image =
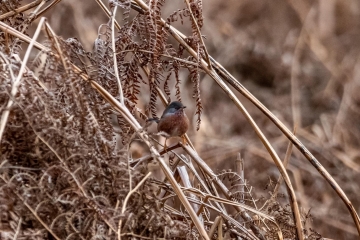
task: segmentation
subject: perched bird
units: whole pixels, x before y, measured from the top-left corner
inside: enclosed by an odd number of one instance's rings
[[[184,135],[187,131],[189,126],[189,120],[184,111],[185,106],[180,102],[174,101],[167,106],[162,115],[160,119],[156,118],[149,119],[146,121],[154,121],[158,123],[158,134],[166,138],[165,143],[165,150],[166,148],[166,139],[173,137],[182,137],[184,143]]]

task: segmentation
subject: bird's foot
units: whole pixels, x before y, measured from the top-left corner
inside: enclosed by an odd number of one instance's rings
[[[187,142],[185,135],[182,135],[181,137],[183,145],[184,144],[188,143]]]
[[[167,143],[166,145],[167,140],[166,138],[164,145],[164,151],[167,152]]]

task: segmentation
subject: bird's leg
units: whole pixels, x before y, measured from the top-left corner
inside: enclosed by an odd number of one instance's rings
[[[184,144],[188,143],[187,142],[185,135],[182,135],[181,137],[183,145]]]
[[[166,141],[167,143],[167,139],[166,137],[164,147],[164,151],[167,151],[167,146]]]

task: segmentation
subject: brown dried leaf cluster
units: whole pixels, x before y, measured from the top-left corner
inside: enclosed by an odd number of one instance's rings
[[[107,5],[110,14],[118,7],[117,19],[120,27],[112,29],[111,16],[99,25],[97,36],[89,52],[75,36],[65,39],[52,35],[48,28],[41,34],[47,39],[41,43],[47,50],[32,50],[33,54],[20,81],[15,96],[12,92],[23,61],[22,56],[28,45],[21,39],[6,31],[0,31],[0,117],[9,113],[1,140],[0,171],[0,239],[119,239],[119,229],[123,239],[201,239],[200,235],[170,184],[150,177],[136,192],[130,192],[144,177],[149,167],[147,163],[152,156],[145,150],[135,131],[124,116],[115,110],[92,86],[88,80],[93,80],[120,102],[122,94],[126,108],[143,124],[148,117],[157,117],[159,100],[181,100],[193,97],[196,129],[199,130],[205,102],[200,87],[203,70],[201,60],[210,61],[201,32],[206,25],[202,0],[185,1],[182,8],[164,16],[165,6],[170,1],[160,0],[145,1],[151,9],[147,12],[129,0],[108,0]],[[210,239],[218,239],[220,234],[227,239],[298,239],[292,210],[283,196],[272,189],[273,183],[269,183],[270,193],[265,197],[259,197],[258,191],[251,186],[256,178],[250,183],[233,170],[226,170],[212,176],[200,164],[193,166],[195,157],[170,153],[170,165],[194,209],[198,212],[205,229],[209,234],[215,228]],[[0,4],[0,16],[14,12],[0,21],[21,33],[30,34],[28,29],[41,15],[34,13],[13,11],[25,5],[19,0],[6,0]],[[185,41],[196,53],[196,57],[188,54],[184,46],[174,41],[168,31],[172,24],[180,24],[190,32]],[[321,235],[312,229],[310,211],[306,208],[301,214],[304,236],[309,240],[322,239]],[[178,167],[179,162],[187,167],[192,186],[188,186]],[[200,156],[212,158],[221,155],[221,150],[215,147],[216,153],[202,151]],[[204,94],[215,94],[207,98],[208,104],[216,102],[218,92],[208,91]],[[249,58],[247,64],[258,65],[257,59]],[[132,159],[140,153],[146,159]],[[50,1],[51,9],[56,9],[55,1]],[[350,134],[349,138],[358,138],[356,134]],[[240,72],[246,75],[250,68]],[[116,56],[116,66],[114,66],[114,52]],[[211,143],[210,138],[203,147]],[[129,201],[124,200],[131,193]],[[115,49],[111,48],[114,39]]]

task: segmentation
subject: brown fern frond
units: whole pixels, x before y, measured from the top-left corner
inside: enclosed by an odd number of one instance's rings
[[[155,69],[159,69],[161,67],[160,62],[160,55],[163,54],[165,49],[164,46],[167,40],[167,36],[168,36],[164,30],[161,20],[161,8],[164,2],[164,0],[154,0],[152,10],[153,8],[152,14],[150,14],[151,18],[150,18],[153,22],[154,29],[155,35],[155,41],[152,50],[153,54],[153,58],[151,63],[153,68]]]
[[[176,91],[175,95],[176,95],[178,101],[181,101],[181,81],[179,77],[179,72],[180,68],[178,63],[176,62],[178,61],[174,61],[173,63],[173,67],[176,81],[175,87]]]
[[[183,25],[184,23],[184,18],[190,17],[189,16],[190,14],[189,9],[185,8],[181,9],[179,9],[175,11],[168,16],[166,20],[166,23],[169,25],[171,25],[171,23],[176,22],[180,19],[181,24]]]
[[[197,0],[196,2],[197,8],[196,6],[196,11],[194,11],[195,17],[196,17],[198,21],[198,25],[200,28],[200,29],[202,28],[204,19],[203,18],[203,4],[202,0]]]
[[[196,109],[195,113],[197,116],[197,125],[196,127],[197,131],[200,129],[201,117],[203,107],[202,106],[200,92],[200,77],[199,68],[197,67],[193,67],[189,69],[190,73],[190,80],[192,81],[193,85],[193,89],[194,89],[192,97],[195,98],[196,102]],[[201,57],[199,56],[200,54],[200,50],[199,43],[197,43],[197,48],[196,46],[198,57],[198,62],[197,66],[199,66]],[[194,42],[193,39],[188,39],[188,40],[193,46]]]
[[[122,29],[127,29],[129,24],[130,13],[131,7],[131,0],[110,0],[109,2],[110,8],[112,8],[116,5],[120,7],[124,10],[122,14],[123,18],[123,22]]]
[[[202,0],[189,0],[192,13],[193,13],[199,27],[201,29],[203,25],[202,4]]]
[[[171,92],[170,91],[169,84],[168,86],[170,78],[172,74],[172,71],[170,71],[170,74],[169,72],[165,79],[164,86],[164,91],[168,98],[169,103],[170,101],[169,102]]]
[[[150,99],[149,108],[152,115],[152,117],[157,117],[157,111],[156,104],[158,93],[156,88],[159,87],[160,82],[158,77],[160,76],[154,71],[156,70],[152,69],[150,70],[149,79],[150,95]]]
[[[138,99],[137,95],[140,94],[140,82],[138,76],[139,78],[139,69],[137,63],[138,63],[136,58],[137,57],[133,56],[129,64],[128,78],[130,79],[131,83],[129,86],[130,95],[128,97],[129,100],[135,104],[136,104]]]
[[[95,0],[101,8],[89,1],[84,5],[78,1],[70,5],[62,1],[48,1],[33,0],[28,3],[20,0],[3,0],[0,5],[0,114],[5,126],[1,124],[0,143],[0,238],[11,239],[128,239],[134,238],[193,239],[206,238],[214,219],[221,220],[223,225],[214,225],[211,238],[276,239],[282,234],[285,238],[296,239],[296,230],[291,209],[279,203],[286,198],[273,199],[256,198],[257,192],[235,172],[227,170],[215,175],[201,158],[228,158],[236,151],[235,146],[223,147],[219,140],[211,139],[212,131],[197,134],[206,134],[206,138],[195,138],[203,151],[190,152],[191,140],[187,138],[187,144],[173,144],[165,151],[156,151],[160,146],[157,137],[151,135],[157,126],[148,127],[145,122],[150,116],[157,117],[164,106],[157,106],[158,102],[170,101],[174,97],[190,106],[185,112],[195,109],[197,130],[199,130],[202,118],[204,97],[214,95],[201,93],[200,84],[203,71],[213,77],[218,73],[221,78],[229,78],[229,74],[214,61],[207,65],[203,62],[210,62],[201,31],[204,25],[203,0],[178,1],[174,12],[175,2],[162,0],[109,0],[106,7],[101,0]],[[56,10],[47,15],[46,30],[32,39],[27,36],[32,24],[46,12],[48,6],[56,6]],[[168,179],[144,176],[155,164],[148,162],[155,157]],[[180,162],[191,170],[190,176],[180,176],[182,181],[176,182],[179,172],[174,171]],[[234,33],[230,22],[220,30],[223,36],[231,38]],[[305,236],[310,239],[320,238],[320,234],[304,228]],[[210,101],[208,105],[215,111],[224,106],[221,98],[218,106]],[[247,34],[241,34],[241,47],[246,46]],[[169,156],[170,168],[163,161],[163,155]],[[256,22],[252,21],[251,34],[257,29]],[[304,224],[311,217],[306,214],[302,216]],[[220,78],[213,79],[227,90]],[[262,45],[254,40],[259,51],[263,51]],[[219,199],[216,190],[227,199]],[[206,124],[216,124],[210,117]],[[71,37],[64,40],[55,34]],[[189,133],[192,139],[194,135],[189,126]],[[25,48],[30,49],[23,59]],[[186,29],[181,33],[176,26]],[[241,207],[245,204],[249,206],[246,210]],[[257,203],[264,204],[259,210]],[[90,32],[75,32],[80,29]],[[325,136],[331,136],[331,130]]]
[[[190,73],[190,78],[194,85],[194,89],[193,98],[197,99],[196,100],[196,110],[195,114],[198,116],[197,119],[197,124],[196,129],[198,130],[200,129],[201,117],[203,106],[202,108],[200,93],[200,75],[197,69],[195,68],[193,68]]]

